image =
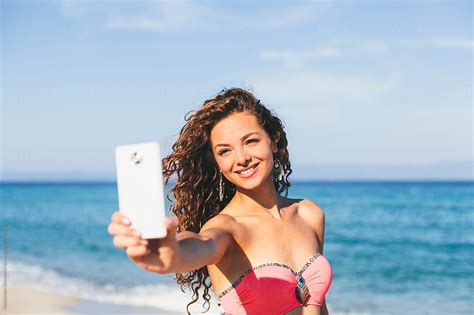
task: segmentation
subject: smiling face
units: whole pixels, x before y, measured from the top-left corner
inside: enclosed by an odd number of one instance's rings
[[[220,170],[226,178],[238,187],[248,190],[255,189],[267,181],[273,170],[273,154],[277,152],[276,146],[253,114],[246,112],[232,114],[218,122],[211,130],[211,144],[213,154]]]

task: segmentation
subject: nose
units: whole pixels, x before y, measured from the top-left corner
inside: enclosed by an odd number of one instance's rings
[[[246,166],[250,163],[251,159],[251,156],[244,150],[237,150],[236,158],[237,160],[237,164],[241,166]]]

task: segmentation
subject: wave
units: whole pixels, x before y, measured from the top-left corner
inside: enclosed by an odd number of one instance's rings
[[[183,313],[186,306],[191,300],[191,293],[187,292],[183,293],[176,284],[170,285],[159,283],[151,285],[142,285],[130,287],[120,287],[110,284],[98,285],[86,280],[79,278],[65,276],[53,270],[39,265],[27,264],[17,261],[13,262],[9,261],[7,267],[7,287],[26,287],[61,295],[71,296],[103,303],[110,303],[135,306],[140,306],[153,307],[168,311]],[[211,309],[217,310],[218,308],[214,295],[211,304]],[[211,312],[207,314],[220,314],[217,312]]]

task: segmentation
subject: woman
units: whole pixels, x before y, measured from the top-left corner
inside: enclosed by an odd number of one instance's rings
[[[145,270],[159,274],[176,273],[178,282],[182,288],[187,285],[194,291],[193,300],[187,305],[188,315],[190,305],[198,301],[200,287],[204,287],[203,296],[209,310],[209,290],[211,286],[226,314],[302,314],[307,315],[328,314],[324,299],[332,280],[332,269],[323,254],[324,230],[324,214],[321,208],[309,200],[288,199],[279,194],[286,193],[290,185],[287,178],[291,173],[286,135],[280,120],[276,117],[249,92],[238,87],[223,91],[213,98],[206,101],[200,109],[191,113],[176,142],[170,155],[163,159],[163,172],[167,184],[171,176],[176,176],[176,183],[170,192],[171,209],[177,218],[167,221],[168,235],[163,239],[144,240],[130,228],[130,221],[118,212],[114,213],[108,230],[116,247],[124,249],[131,260]]]

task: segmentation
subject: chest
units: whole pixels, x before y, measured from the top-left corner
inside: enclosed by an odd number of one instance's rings
[[[260,218],[245,218],[240,224],[237,232],[234,238],[237,250],[232,253],[234,264],[241,254],[245,254],[250,262],[254,263],[265,262],[270,258],[280,260],[284,260],[291,263],[288,259],[294,258],[298,257],[297,253],[303,251],[313,252],[315,248],[318,249],[317,239],[314,232],[306,222],[300,217],[296,215],[282,220],[267,220]]]
[[[296,269],[304,264],[309,256],[319,250],[319,245],[314,231],[306,221],[300,216],[296,214],[286,215],[282,220],[269,220],[268,218],[256,217],[249,217],[239,218],[238,223],[238,227],[235,232],[234,239],[234,245],[232,249],[218,264],[209,266],[208,269],[212,284],[216,292],[221,292],[227,288],[246,271],[254,266],[262,264],[275,262],[285,264]]]

